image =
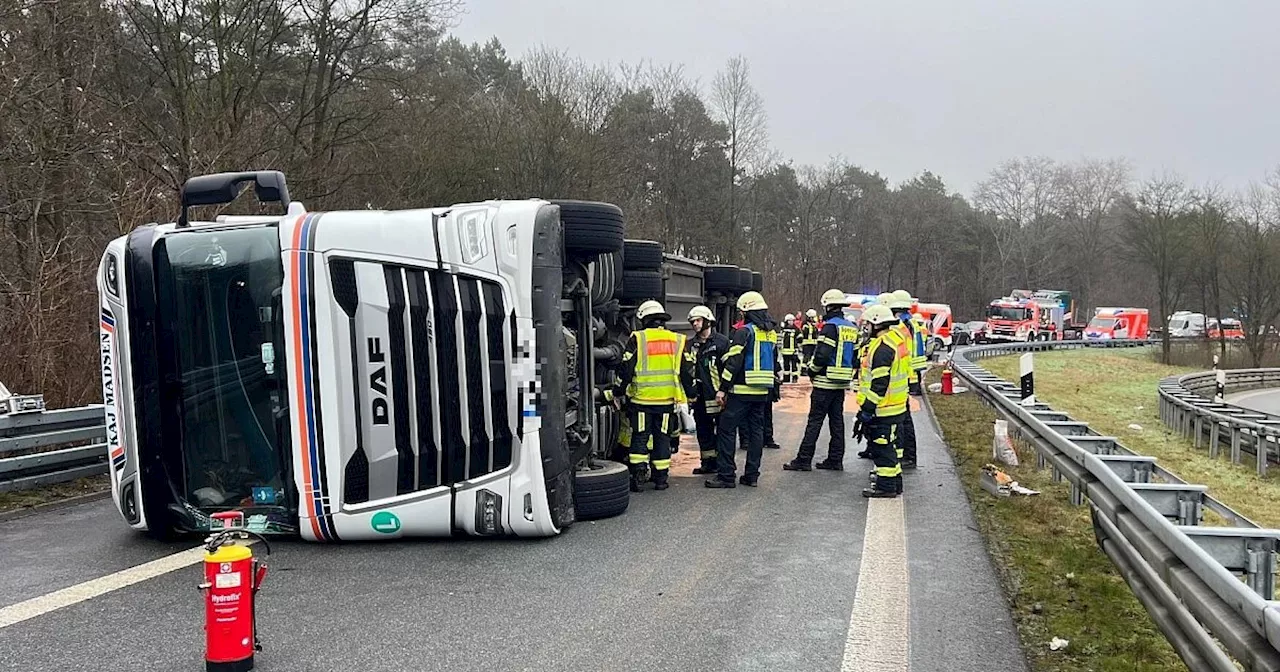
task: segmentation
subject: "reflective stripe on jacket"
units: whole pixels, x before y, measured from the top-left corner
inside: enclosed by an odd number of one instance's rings
[[[686,337],[663,328],[650,328],[634,332],[636,343],[636,357],[635,374],[626,393],[632,403],[658,406],[684,402],[686,398],[679,376]]]

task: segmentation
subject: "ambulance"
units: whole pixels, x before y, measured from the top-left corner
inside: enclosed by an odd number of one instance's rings
[[[1097,308],[1095,314],[1084,330],[1083,336],[1085,340],[1132,339],[1146,339],[1149,335],[1149,316],[1148,309],[1112,307]]]

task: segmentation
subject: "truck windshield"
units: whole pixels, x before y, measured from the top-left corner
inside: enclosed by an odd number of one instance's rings
[[[172,484],[189,505],[205,511],[284,504],[287,468],[284,456],[290,444],[280,296],[283,280],[280,244],[275,226],[248,228],[180,231],[166,236],[155,247],[159,328],[171,354],[163,378],[165,413],[178,415],[171,425],[180,437],[184,482]]]
[[[1021,307],[1009,307],[991,306],[989,312],[989,318],[1000,320],[1021,321],[1029,319],[1029,313],[1028,309]]]

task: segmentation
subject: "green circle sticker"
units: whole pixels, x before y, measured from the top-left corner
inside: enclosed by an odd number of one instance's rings
[[[401,527],[401,521],[395,514],[388,511],[378,511],[372,518],[371,523],[372,529],[376,532],[386,534],[393,534],[399,531]]]

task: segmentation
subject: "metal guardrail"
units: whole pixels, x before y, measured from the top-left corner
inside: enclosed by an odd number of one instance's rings
[[[1213,401],[1213,391],[1216,385],[1216,371],[1206,371],[1165,378],[1160,382],[1158,391],[1161,421],[1167,426],[1192,440],[1197,449],[1207,445],[1210,456],[1217,457],[1224,446],[1233,463],[1241,463],[1243,452],[1252,455],[1257,473],[1265,476],[1269,463],[1280,463],[1280,416],[1247,409],[1229,403]],[[1280,369],[1241,369],[1225,371],[1226,389],[1235,390],[1280,386]]]
[[[954,370],[1036,449],[1038,466],[1051,466],[1055,479],[1069,481],[1073,504],[1089,503],[1099,546],[1108,555],[1151,617],[1191,670],[1236,671],[1232,657],[1247,670],[1280,670],[1280,604],[1274,601],[1276,554],[1280,547],[1280,530],[1264,529],[1210,496],[1205,485],[1190,484],[1157,464],[1156,458],[1138,454],[1122,445],[1118,437],[1100,435],[1086,424],[1041,402],[1023,407],[1018,386],[1000,379],[971,361],[993,356],[1060,349],[1143,346],[1148,341],[1068,341],[978,346],[959,349],[953,355]],[[1224,518],[1226,527],[1201,526],[1205,509]]]
[[[0,492],[19,490],[107,472],[107,452],[105,446],[104,408],[99,404],[83,407],[13,415],[0,416]],[[87,444],[52,450],[43,449],[68,444]]]

